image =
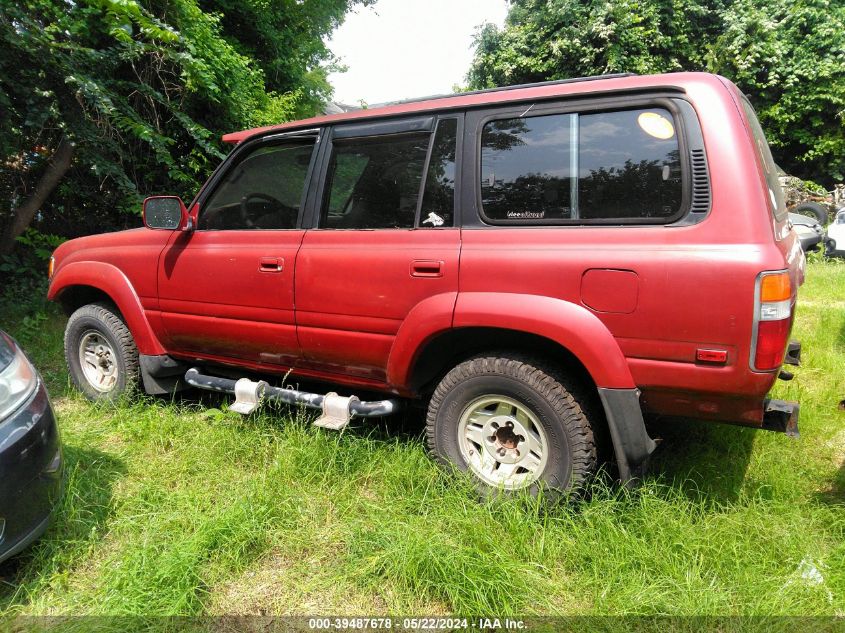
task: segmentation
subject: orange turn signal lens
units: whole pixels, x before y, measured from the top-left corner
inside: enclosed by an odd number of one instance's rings
[[[54,257],[50,257],[49,261],[48,270],[48,280],[53,278],[55,261]]]
[[[788,272],[769,274],[762,276],[760,288],[760,301],[764,303],[783,301],[791,298],[791,285]]]

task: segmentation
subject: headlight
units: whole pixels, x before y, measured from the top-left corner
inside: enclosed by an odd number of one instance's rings
[[[26,401],[36,388],[37,382],[37,375],[33,367],[20,349],[16,348],[15,355],[9,364],[0,373],[0,421]]]

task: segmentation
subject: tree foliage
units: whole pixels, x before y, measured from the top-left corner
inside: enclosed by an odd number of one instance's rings
[[[72,236],[137,222],[140,198],[153,193],[174,192],[190,198],[223,154],[219,139],[220,132],[283,121],[311,110],[326,93],[326,68],[319,65],[332,58],[320,39],[339,23],[349,6],[362,0],[291,0],[275,3],[258,0],[71,0],[1,0],[0,9],[0,181],[0,253],[8,252],[18,234],[30,223],[26,216],[30,212],[46,231]],[[250,22],[252,28],[241,30],[239,19]],[[284,42],[264,40],[279,36]],[[280,59],[286,49],[292,56]]]
[[[281,93],[297,91],[300,96],[297,106],[297,115],[310,114],[330,96],[331,88],[327,81],[327,70],[338,67],[324,41],[342,22],[351,4],[372,5],[376,0],[357,0],[353,2],[340,2],[336,0],[312,0],[304,1],[288,0],[271,4],[264,0],[200,0],[199,5],[206,11],[221,14],[220,25],[224,36],[239,53],[254,61],[264,71],[266,87],[270,90]]]
[[[488,24],[477,33],[475,58],[467,78],[474,88],[619,72],[654,73],[703,70],[725,75],[751,97],[779,162],[788,172],[830,184],[845,177],[845,3],[835,0],[617,0],[512,0],[504,29]]]

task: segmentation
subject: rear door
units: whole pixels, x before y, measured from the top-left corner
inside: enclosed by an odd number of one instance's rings
[[[380,123],[336,125],[321,155],[323,179],[314,193],[316,201],[312,228],[306,232],[297,260],[296,288],[298,336],[306,363],[312,368],[384,381],[389,353],[399,327],[411,309],[426,298],[441,293],[457,293],[460,230],[454,226],[456,143],[462,121],[455,115],[439,118],[432,116]]]
[[[236,151],[200,199],[196,230],[190,233],[176,233],[160,261],[159,286],[161,313],[170,348],[179,353],[206,357],[229,358],[271,365],[291,366],[299,354],[294,317],[294,264],[304,233],[301,226],[306,184],[311,170],[317,133],[275,136],[249,143]]]

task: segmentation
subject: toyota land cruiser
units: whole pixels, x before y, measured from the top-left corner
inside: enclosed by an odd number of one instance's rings
[[[683,416],[797,433],[797,404],[767,398],[784,362],[796,363],[801,347],[788,341],[805,259],[788,219],[770,151],[752,107],[737,87],[719,75],[683,73],[655,76],[604,76],[485,90],[309,119],[223,136],[235,148],[188,206],[175,197],[149,197],[144,204],[145,228],[72,240],[55,251],[49,295],[69,314],[64,351],[75,384],[91,399],[113,398],[140,384],[149,393],[165,393],[188,385],[236,394],[233,409],[246,413],[268,398],[321,409],[318,425],[339,429],[353,417],[386,416],[410,398],[427,404],[427,440],[435,458],[473,472],[482,487],[579,489],[596,470],[598,437],[609,437],[621,480],[639,474],[655,447],[644,426],[644,414]],[[384,393],[385,400],[361,401],[353,395],[303,392],[245,376],[288,374],[345,389]]]

